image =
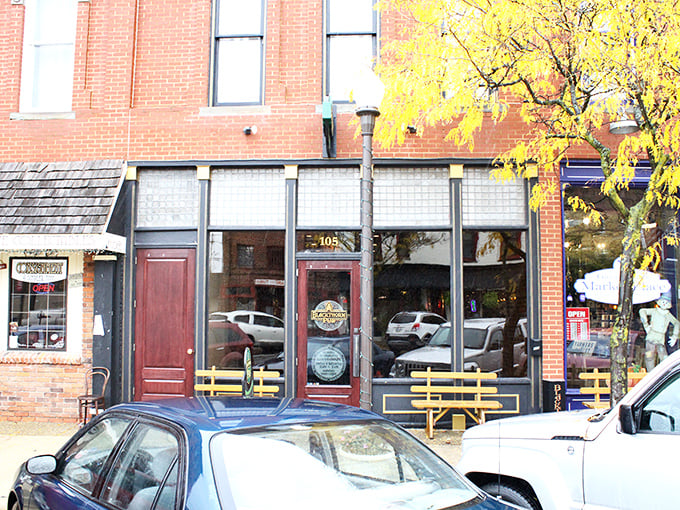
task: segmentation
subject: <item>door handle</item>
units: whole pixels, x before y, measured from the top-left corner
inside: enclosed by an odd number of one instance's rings
[[[194,351],[192,348],[188,348],[190,349],[187,349],[187,354],[189,355],[193,355]]]
[[[353,360],[352,375],[354,377],[360,377],[360,336],[359,329],[355,327],[353,338],[353,349],[352,356]]]

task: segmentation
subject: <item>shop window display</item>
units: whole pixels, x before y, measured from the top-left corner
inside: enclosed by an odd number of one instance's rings
[[[66,259],[11,258],[9,333],[9,349],[19,349],[61,351],[66,350],[66,314],[68,263]]]
[[[209,288],[208,309],[207,366],[221,368],[241,368],[243,364],[243,354],[246,347],[251,349],[254,365],[283,351],[284,331],[284,261],[283,256],[285,233],[281,231],[222,231],[210,233]]]
[[[525,231],[487,231],[465,230],[463,234],[464,323],[463,332],[464,356],[463,368],[469,371],[480,369],[485,372],[495,372],[501,376],[514,377],[526,376],[527,356],[526,268]],[[415,348],[407,349],[396,358],[393,376],[406,377],[412,370],[421,370],[429,367],[435,370],[451,371],[451,343],[453,338],[450,323],[445,322],[435,328],[427,342]],[[431,299],[427,304],[442,304],[442,308],[434,307],[427,310],[447,317],[450,306],[449,281],[450,281],[448,264],[439,276],[430,280],[443,284],[440,294],[436,292],[439,286],[427,287],[421,285],[411,297],[436,296],[440,299]],[[392,329],[392,322],[404,322],[407,318],[397,313],[387,326],[388,335]],[[431,267],[416,280],[422,285],[428,281],[427,275],[434,271]],[[445,245],[449,238],[447,234],[438,241]],[[428,328],[421,325],[419,331],[426,332]],[[400,253],[398,241],[395,246],[395,252]]]
[[[567,382],[568,388],[580,388],[583,384],[578,375],[583,371],[596,368],[608,371],[610,367],[610,336],[617,312],[619,268],[618,262],[623,234],[623,226],[606,198],[602,196],[598,187],[567,187],[564,191],[564,234],[566,308],[565,331]],[[677,231],[677,219],[670,213],[656,209],[641,230],[643,248],[654,248],[658,257],[652,266],[636,271],[636,283],[633,293],[633,315],[629,335],[628,361],[629,369],[635,371],[653,368],[666,354],[678,349],[677,339],[680,334],[675,295],[677,268],[675,249],[664,242],[664,234]],[[577,197],[593,206],[602,218],[599,222],[580,211],[573,211],[569,204],[571,197]],[[624,201],[632,204],[644,190],[632,189],[622,193]]]
[[[505,377],[524,377],[527,373],[527,328],[526,233],[522,230],[493,231],[465,230],[463,236],[464,244],[463,248],[464,256],[463,270],[464,286],[464,369],[492,372]]]

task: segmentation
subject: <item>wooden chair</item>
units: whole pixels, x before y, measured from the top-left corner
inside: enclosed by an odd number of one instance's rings
[[[104,367],[93,367],[88,369],[85,376],[86,390],[86,394],[78,396],[79,412],[79,422],[84,425],[88,420],[89,409],[93,409],[95,415],[105,407],[105,393],[110,374],[109,370]],[[97,380],[101,380],[101,384],[100,391],[95,392],[95,384]]]

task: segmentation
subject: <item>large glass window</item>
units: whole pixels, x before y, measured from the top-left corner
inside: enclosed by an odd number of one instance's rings
[[[419,362],[428,358],[425,346],[440,326],[447,320],[450,303],[450,233],[445,231],[385,231],[374,234],[374,306],[375,310],[374,339],[379,348],[393,352],[398,359]],[[450,352],[441,352],[444,357],[448,356],[450,367]]]
[[[527,364],[526,232],[519,230],[489,231],[464,230],[463,237],[464,319],[464,370],[480,369],[485,372],[494,372],[506,377],[526,376]]]
[[[264,40],[264,6],[261,0],[245,2],[234,0],[219,0],[216,7],[215,40],[215,58],[213,103],[217,105],[262,104],[262,87]]]
[[[621,252],[624,227],[607,199],[601,195],[599,187],[569,187],[564,190],[566,326],[565,330],[567,379],[568,387],[577,388],[584,384],[577,375],[582,371],[597,369],[610,370],[610,337],[617,311],[619,274],[617,260]],[[680,333],[680,324],[676,323],[677,307],[675,292],[678,272],[675,249],[663,242],[665,232],[677,233],[677,218],[669,212],[656,210],[641,231],[644,247],[654,247],[659,255],[658,264],[636,274],[640,284],[633,289],[633,319],[629,334],[628,364],[632,370],[650,369],[668,353],[678,348],[674,341]],[[570,197],[577,197],[592,205],[602,218],[599,222],[580,211],[574,211],[569,204]],[[632,189],[622,194],[624,201],[630,205],[638,201],[643,189]]]
[[[25,0],[25,13],[20,104],[20,112],[66,112],[71,110],[73,82],[77,10],[77,0]]]
[[[250,346],[255,366],[283,351],[284,331],[284,249],[285,231],[262,231],[218,231],[210,233],[209,320],[207,355],[208,366],[220,368],[236,368],[243,366],[243,351]]]
[[[326,41],[327,70],[326,83],[326,94],[332,101],[349,101],[351,92],[359,70],[365,67],[372,67],[377,49],[377,14],[374,8],[374,0],[327,0]]]
[[[68,264],[66,259],[15,258],[11,260],[9,343],[9,349],[54,350],[66,351],[66,316]]]

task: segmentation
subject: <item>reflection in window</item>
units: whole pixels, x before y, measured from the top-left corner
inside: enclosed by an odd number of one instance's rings
[[[376,233],[374,239],[375,252],[374,261],[374,305],[375,311],[374,338],[381,348],[392,350],[396,355],[423,346],[447,317],[450,300],[450,236],[449,232],[427,231],[386,231]],[[389,324],[394,319],[394,324]]]
[[[243,354],[246,347],[251,347],[254,366],[273,358],[283,351],[284,328],[282,319],[284,312],[284,264],[283,260],[285,231],[223,231],[210,233],[209,290],[208,306],[209,316],[207,355],[207,365],[219,368],[239,368],[243,366]]]
[[[66,351],[66,324],[67,282],[68,268],[67,259],[39,259],[35,258],[19,259],[11,259],[9,341],[9,349],[55,350]]]
[[[21,112],[67,112],[71,110],[73,83],[77,11],[77,4],[75,0],[25,0],[25,13],[20,108]]]
[[[327,21],[326,38],[327,66],[326,95],[334,101],[349,101],[353,83],[359,70],[364,67],[372,67],[376,52],[377,36],[377,14],[373,7],[373,0],[327,0]]]
[[[234,0],[219,0],[217,7],[217,17],[215,25],[215,65],[214,104],[260,104],[262,100],[262,68],[264,45],[264,5],[260,0],[241,2]]]
[[[579,388],[584,384],[577,375],[583,371],[591,371],[595,368],[610,370],[610,337],[616,314],[616,304],[618,300],[618,270],[615,262],[621,251],[621,239],[623,235],[623,226],[606,198],[602,196],[598,187],[567,187],[564,192],[565,240],[564,244],[566,268],[565,278],[566,306],[566,358],[568,388]],[[678,347],[670,345],[673,328],[669,322],[658,345],[646,345],[648,339],[640,314],[641,309],[652,311],[662,309],[657,299],[667,297],[670,315],[677,318],[676,297],[666,291],[676,287],[675,250],[663,241],[664,233],[677,228],[675,216],[656,210],[642,229],[643,245],[647,247],[655,244],[659,246],[661,259],[657,267],[642,273],[653,284],[645,286],[653,292],[644,294],[634,289],[634,307],[629,339],[628,363],[631,370],[651,369],[665,353]],[[591,204],[601,217],[600,223],[579,211],[573,211],[569,204],[570,197],[578,197]],[[624,201],[629,204],[636,202],[643,190],[633,189],[622,193]],[[606,284],[594,287],[588,283],[596,273]],[[596,288],[611,290],[606,292]],[[648,317],[645,311],[641,316]],[[646,360],[646,351],[650,359]]]
[[[522,231],[486,231],[466,230],[463,237],[464,269],[464,341],[465,353],[464,370],[474,370],[478,368],[485,372],[494,372],[506,377],[526,376],[527,351],[526,256],[526,233]]]

